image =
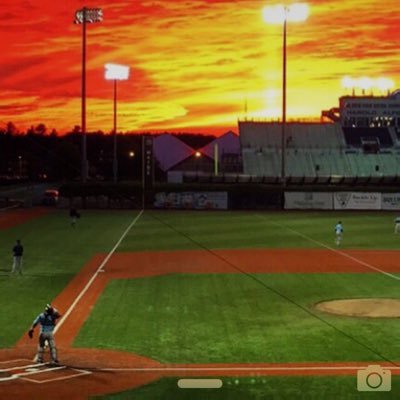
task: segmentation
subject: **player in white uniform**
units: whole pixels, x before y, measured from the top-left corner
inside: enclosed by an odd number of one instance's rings
[[[343,227],[341,221],[339,221],[335,226],[334,230],[335,232],[336,237],[335,239],[335,243],[338,247],[340,245],[343,235]]]
[[[394,223],[395,221],[395,227],[394,232],[395,234],[400,233],[400,217],[396,217]]]

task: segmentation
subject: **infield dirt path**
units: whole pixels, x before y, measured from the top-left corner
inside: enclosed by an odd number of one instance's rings
[[[92,373],[73,377],[74,369],[46,372],[46,384],[36,383],[19,378],[11,381],[0,381],[0,398],[15,399],[84,399],[94,395],[118,392],[143,385],[163,377],[212,376],[295,375],[355,375],[357,368],[364,367],[369,363],[350,362],[345,363],[234,364],[184,365],[162,364],[142,356],[124,352],[95,349],[78,349],[72,347],[73,341],[108,282],[113,279],[129,279],[173,273],[240,273],[228,263],[239,265],[242,271],[249,273],[369,273],[376,272],[350,258],[328,250],[262,250],[253,249],[249,250],[224,250],[214,251],[217,256],[203,250],[194,251],[160,252],[115,253],[104,267],[105,271],[97,274],[93,282],[75,307],[73,312],[62,325],[56,335],[60,358],[66,365],[89,371]],[[89,261],[79,274],[74,277],[65,289],[53,302],[61,310],[65,312],[87,285],[107,254],[98,254]],[[361,261],[375,265],[387,272],[396,273],[400,272],[399,253],[395,251],[346,251],[347,254]],[[33,359],[36,342],[29,341],[25,334],[14,348],[0,351],[0,369],[7,365],[11,359]],[[126,368],[131,370],[119,371],[104,371],[108,368]],[[93,365],[100,366],[101,370],[92,370]],[[400,370],[393,369],[392,374],[399,374]]]
[[[24,223],[28,221],[46,214],[50,212],[50,210],[46,208],[32,208],[28,209],[20,209],[10,210],[4,211],[0,210],[0,230],[8,229],[17,225]]]

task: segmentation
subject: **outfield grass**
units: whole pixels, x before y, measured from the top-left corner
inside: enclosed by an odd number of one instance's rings
[[[54,211],[52,213],[6,230],[0,230],[0,302],[1,306],[0,319],[0,348],[12,346],[26,331],[37,314],[42,311],[46,303],[51,302],[93,255],[99,252],[109,252],[138,212],[134,211],[82,212],[82,218],[75,229],[71,228],[68,211]],[[21,239],[25,249],[24,262],[24,276],[9,276],[12,264],[12,254],[11,250],[17,238]]]
[[[382,274],[257,274],[257,281],[239,274],[173,275],[110,282],[73,345],[127,350],[162,361],[179,362],[270,362],[371,360],[380,361],[382,357],[399,360],[400,352],[398,319],[373,320],[326,315],[312,309],[313,303],[330,298],[357,297],[399,297],[399,282]],[[345,232],[341,249],[399,249],[400,235],[393,235],[395,213],[371,212],[204,212],[146,211],[118,248],[119,252],[153,250],[264,248],[320,248],[324,245],[333,246],[334,238],[333,228],[339,219],[343,222]],[[0,231],[0,300],[2,307],[0,314],[0,348],[12,346],[26,331],[36,314],[59,294],[77,272],[98,252],[109,253],[138,211],[85,211],[76,229],[71,228],[66,210],[55,212],[10,229]],[[399,398],[399,391],[394,388],[391,394],[363,393],[361,398],[355,390],[354,378],[282,378],[253,382],[251,378],[239,380],[240,384],[225,380],[224,388],[214,393],[207,392],[207,399],[227,399],[301,398],[318,399]],[[205,399],[203,392],[178,390],[174,379],[167,379],[115,398],[155,399],[176,398]],[[5,274],[12,266],[11,248],[17,238],[22,239],[25,249],[25,277],[10,277]],[[398,377],[393,380],[400,386]]]
[[[197,249],[201,246],[212,248],[315,248],[320,246],[307,237],[329,245],[333,242],[333,226],[339,219],[343,221],[345,232],[342,248],[389,249],[399,249],[400,236],[393,234],[394,213],[340,212],[234,212],[146,211],[116,251]],[[33,317],[42,309],[43,305],[57,296],[72,278],[96,252],[109,252],[138,211],[85,211],[75,230],[70,227],[67,211],[56,211],[50,214],[6,230],[0,230],[0,301],[2,305],[0,316],[0,348],[10,346],[25,332]],[[17,238],[21,238],[25,247],[24,267],[25,277],[8,277],[7,273],[11,268],[11,248]]]
[[[187,363],[202,363],[336,361],[357,361],[382,360],[381,355],[389,359],[400,360],[400,351],[398,319],[365,319],[328,315],[314,310],[313,305],[320,301],[332,298],[398,296],[400,282],[380,274],[261,274],[255,275],[259,282],[240,274],[217,274],[197,275],[174,274],[148,278],[110,281],[78,336],[74,345],[78,347],[98,347],[124,350],[147,356],[162,362]]]
[[[372,249],[399,249],[400,243],[400,235],[393,235],[395,213],[377,213],[360,212],[356,213],[342,212],[246,212],[207,212],[173,211],[164,212],[152,211],[144,214],[140,219],[135,229],[131,230],[119,248],[120,251],[161,250],[188,249],[198,249],[199,245],[214,249],[223,248],[317,248],[321,246],[310,239],[332,246],[334,242],[334,226],[340,219],[344,226],[344,236],[342,248]]]
[[[99,396],[94,399],[100,400],[163,400],[167,399],[180,400],[291,400],[359,400],[400,399],[400,379],[397,375],[392,377],[392,390],[388,392],[357,392],[356,377],[330,377],[277,377],[221,378],[223,382],[223,387],[219,389],[205,389],[201,390],[193,389],[179,389],[177,385],[178,378],[170,378],[161,380],[137,389],[111,395]]]

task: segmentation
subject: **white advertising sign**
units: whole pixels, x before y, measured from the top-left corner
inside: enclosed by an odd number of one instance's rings
[[[331,192],[319,192],[321,193],[313,192],[285,192],[285,209],[333,209],[333,205],[332,194]]]
[[[382,193],[382,210],[400,210],[400,193]]]
[[[382,202],[381,201],[382,197],[381,193],[375,192],[335,192],[333,196],[334,198],[334,209],[339,210],[353,209],[356,210],[380,210]]]
[[[228,192],[160,192],[155,194],[154,206],[157,208],[192,209],[228,209]]]

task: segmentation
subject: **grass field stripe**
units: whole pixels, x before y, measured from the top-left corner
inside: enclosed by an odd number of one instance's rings
[[[115,245],[105,258],[86,285],[85,286],[75,299],[71,305],[60,320],[54,330],[55,334],[60,328],[71,313],[73,311],[77,304],[87,291],[90,287],[100,272],[102,270],[116,250],[117,248],[125,237],[141,216],[144,211],[143,208],[130,224],[123,233]]]
[[[392,274],[372,265],[361,260],[344,252],[323,243],[318,241],[291,228],[285,225],[280,224],[270,221],[270,223],[280,227],[283,227],[288,230],[296,234],[301,237],[329,250],[335,253],[348,258],[354,261],[359,264],[383,274],[391,278],[396,280],[400,280],[400,277]]]
[[[205,245],[191,237],[191,236],[179,230],[172,225],[156,216],[152,215],[153,218],[168,227],[175,232],[181,235],[199,247],[225,263],[262,286],[266,289],[292,304],[302,310],[309,315],[323,323],[359,345],[377,356],[381,359],[386,361],[393,365],[399,366],[396,363],[373,348],[354,337],[318,315],[314,313],[308,308],[300,304],[283,293],[267,284],[255,275],[248,272],[222,255],[217,253]],[[284,226],[275,223],[268,221],[277,226]],[[262,217],[258,214],[253,214],[259,217]]]

